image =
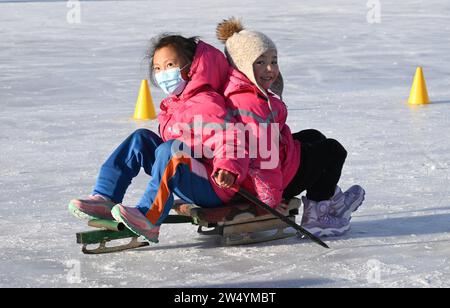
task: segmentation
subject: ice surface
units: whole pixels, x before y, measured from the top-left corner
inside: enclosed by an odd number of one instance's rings
[[[368,24],[366,2],[354,0],[326,1],[226,1],[217,5],[205,0],[191,1],[81,1],[81,24],[70,24],[67,20],[68,9],[66,1],[15,3],[0,1],[0,251],[0,286],[22,287],[73,286],[223,287],[337,287],[358,286],[393,287],[450,287],[450,281],[450,140],[450,42],[450,3],[446,1],[381,1],[381,24]],[[366,202],[354,216],[351,230],[346,236],[327,240],[332,249],[326,250],[310,242],[290,239],[269,243],[227,248],[218,246],[214,239],[202,239],[191,225],[162,227],[161,243],[142,250],[101,256],[84,256],[75,242],[75,232],[88,228],[67,213],[68,200],[89,194],[101,163],[119,142],[138,127],[158,128],[156,123],[136,123],[130,120],[140,82],[147,74],[144,58],[149,38],[161,32],[180,32],[185,35],[196,35],[222,49],[214,34],[217,22],[232,15],[241,17],[248,28],[265,32],[276,42],[286,85],[284,98],[290,110],[288,123],[294,131],[313,127],[342,142],[350,152],[340,184],[344,189],[356,183],[366,187]],[[423,66],[433,104],[413,109],[406,104],[414,72],[418,65]],[[130,188],[125,203],[135,204],[145,187],[147,178],[142,174]],[[160,101],[162,93],[152,87],[154,102]]]

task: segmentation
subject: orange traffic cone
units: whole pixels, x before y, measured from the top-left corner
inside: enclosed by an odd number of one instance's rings
[[[140,89],[136,104],[134,115],[134,120],[152,120],[157,118],[148,82],[146,79],[142,80]]]
[[[416,105],[426,104],[430,103],[426,84],[422,68],[418,67],[415,75],[408,102],[409,104]]]

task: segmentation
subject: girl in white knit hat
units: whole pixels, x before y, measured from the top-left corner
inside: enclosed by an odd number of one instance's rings
[[[229,73],[229,79],[225,86],[224,93],[229,110],[229,114],[242,123],[267,127],[277,123],[280,132],[271,129],[267,134],[261,135],[259,130],[253,132],[258,140],[269,144],[274,140],[274,134],[279,134],[277,165],[269,169],[262,168],[264,161],[271,159],[259,154],[253,158],[247,179],[242,185],[257,194],[259,198],[273,207],[277,207],[283,198],[288,199],[306,191],[306,197],[302,198],[304,206],[302,225],[312,233],[318,236],[340,235],[349,230],[351,215],[363,202],[365,193],[362,187],[355,185],[345,192],[341,191],[338,184],[347,153],[343,146],[336,140],[327,138],[317,130],[307,130],[292,134],[286,123],[287,109],[281,99],[283,88],[283,80],[278,65],[278,54],[276,46],[272,40],[263,33],[244,29],[240,21],[233,17],[220,23],[217,27],[217,38],[225,44],[225,53],[232,67]],[[260,138],[271,138],[270,142]],[[248,145],[249,153],[253,149]]]

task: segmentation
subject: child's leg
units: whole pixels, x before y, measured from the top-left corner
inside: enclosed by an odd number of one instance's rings
[[[302,183],[307,191],[306,197],[302,197],[302,201],[304,208],[302,219],[302,226],[317,236],[336,236],[344,234],[350,227],[351,214],[359,207],[364,199],[364,189],[356,185],[344,193],[341,190],[337,185],[340,178],[342,169],[347,155],[346,151],[340,143],[332,139],[328,139],[317,143],[307,144],[304,153],[302,148],[302,155],[306,154],[305,172],[302,176]]]
[[[341,175],[341,171],[347,155],[346,151],[340,143],[333,139],[324,139],[313,143],[302,143],[301,147],[301,158],[300,169],[294,178],[282,194],[284,198],[289,199],[307,190],[307,197],[312,200],[317,201],[326,200],[333,196],[336,186],[339,181]],[[320,137],[320,132],[316,131],[310,137]]]
[[[346,151],[338,141],[331,139],[315,144],[312,144],[309,155],[313,157],[312,161],[316,160],[315,164],[324,166],[319,177],[312,177],[313,181],[307,184],[307,203],[324,201],[322,203],[328,204],[333,216],[348,222],[353,212],[357,210],[364,200],[365,192],[361,186],[355,185],[343,193],[337,184],[341,176],[341,172],[347,155]]]
[[[144,129],[138,129],[127,138],[111,155],[102,166],[94,189],[92,195],[99,194],[107,197],[116,203],[122,202],[125,193],[133,178],[137,176],[142,167],[147,174],[151,174],[153,165],[155,161],[155,152],[158,146],[163,142],[161,138],[150,130]]]
[[[306,181],[312,177],[315,179],[317,179],[320,173],[315,166],[312,166],[312,162],[309,162],[309,157],[312,155],[309,155],[310,144],[323,141],[327,139],[320,131],[313,129],[306,129],[308,130],[303,130],[296,133],[292,134],[294,140],[297,140],[301,142],[301,155],[300,170],[298,170],[295,176],[284,190],[283,193],[283,198],[288,200],[302,193],[306,188]]]
[[[333,139],[327,139],[317,143],[311,144],[305,154],[310,157],[305,158],[310,165],[305,169],[310,173],[305,175],[303,185],[307,191],[307,198],[316,201],[321,201],[330,199],[334,194],[338,183],[340,179],[342,170],[347,154],[345,148],[337,141]]]
[[[177,141],[172,140],[162,144],[158,148],[156,152],[156,161],[152,170],[152,178],[149,183],[146,192],[138,204],[138,208],[149,220],[153,225],[158,226],[164,221],[173,205],[174,201],[173,192],[185,201],[205,207],[216,207],[222,205],[222,202],[216,194],[208,179],[209,176],[203,164],[193,158],[190,153],[184,152],[180,152],[178,147],[174,150],[174,145]]]

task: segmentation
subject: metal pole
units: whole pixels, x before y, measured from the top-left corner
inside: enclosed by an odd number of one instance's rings
[[[293,228],[297,230],[297,233],[303,237],[307,237],[316,243],[320,245],[325,248],[329,249],[329,246],[317,237],[296,223],[277,211],[254,196],[242,187],[238,187],[234,184],[233,189],[237,191],[238,194],[246,199],[252,203],[264,209],[284,222]]]

